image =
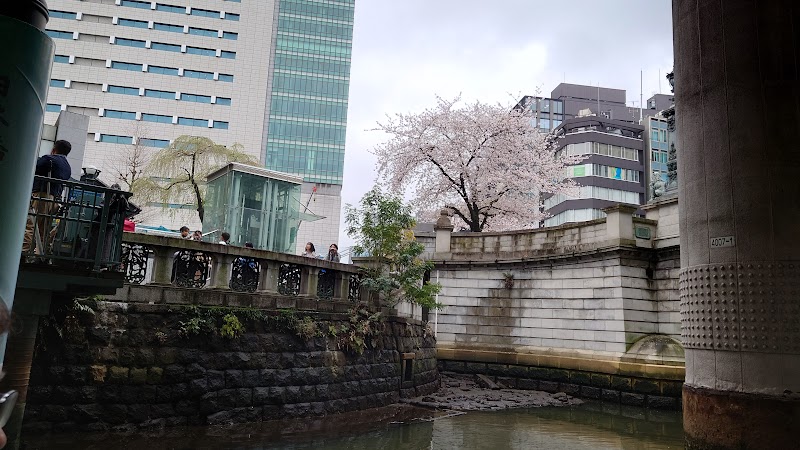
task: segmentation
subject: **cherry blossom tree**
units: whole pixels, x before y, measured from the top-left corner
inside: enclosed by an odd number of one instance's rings
[[[448,101],[437,96],[437,105],[418,114],[399,114],[378,125],[378,129],[388,134],[391,139],[372,150],[378,158],[378,173],[391,192],[404,192],[410,187],[410,201],[422,219],[434,219],[442,208],[451,210],[457,222],[471,231],[496,231],[529,227],[546,217],[541,207],[544,193],[574,195],[578,192],[573,181],[565,178],[565,167],[578,162],[580,157],[556,156],[550,144],[552,138],[538,130],[532,123],[533,115],[529,110],[475,102],[461,106],[459,97]]]

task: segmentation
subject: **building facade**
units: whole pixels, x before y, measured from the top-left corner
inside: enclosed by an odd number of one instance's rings
[[[656,177],[666,184],[668,180],[668,170],[667,166],[668,158],[669,146],[673,139],[673,133],[669,131],[667,121],[660,113],[655,115],[645,117],[643,121],[643,125],[645,129],[643,135],[645,143],[646,159],[648,166],[646,172],[647,200],[653,199],[652,184],[656,181]]]
[[[326,195],[311,199],[316,209],[308,212],[327,217],[314,225],[328,232],[319,238],[336,242],[338,234],[354,0],[173,0],[169,2],[129,0],[50,0],[51,18],[46,31],[57,44],[44,122],[53,124],[61,109],[90,116],[84,164],[99,167],[108,182],[127,164],[133,147],[147,154],[168,146],[171,141],[181,135],[205,136],[222,145],[241,144],[244,151],[269,169],[303,176],[309,192],[320,182]],[[183,224],[199,227],[195,212],[176,205],[171,213],[145,219],[174,228]],[[304,228],[309,222],[303,222],[297,239],[307,239]]]
[[[580,155],[585,157],[579,164],[567,167],[565,177],[574,179],[579,186],[579,194],[574,197],[568,197],[562,194],[552,195],[544,200],[544,208],[549,216],[544,222],[544,226],[556,226],[565,223],[591,220],[605,217],[604,208],[622,203],[639,206],[645,203],[645,154],[643,144],[643,127],[637,124],[607,119],[596,116],[587,116],[567,119],[552,132],[559,138],[555,142],[557,154]]]
[[[643,205],[653,195],[649,191],[652,171],[657,171],[666,182],[668,149],[672,133],[668,132],[666,119],[659,113],[673,104],[672,95],[655,94],[647,100],[644,109],[627,105],[626,90],[602,87],[561,83],[551,93],[549,98],[526,96],[519,101],[515,108],[527,108],[533,112],[532,124],[539,130],[563,137],[557,141],[558,151],[565,151],[572,155],[587,155],[581,164],[568,168],[567,177],[574,178],[580,186],[580,194],[574,198],[558,195],[546,197],[543,208],[551,215],[543,222],[543,226],[556,226],[564,223],[591,220],[604,217],[603,208],[617,204]]]

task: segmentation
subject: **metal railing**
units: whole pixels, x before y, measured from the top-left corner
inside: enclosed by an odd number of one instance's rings
[[[47,189],[58,185],[62,187],[61,195],[54,197],[44,192],[33,193],[27,221],[22,255],[25,263],[49,264],[96,271],[107,270],[122,271],[122,241],[123,225],[131,193],[105,187],[73,181],[66,181],[36,176],[37,183]]]
[[[358,301],[361,297],[360,269],[355,266],[292,255],[230,245],[226,246],[204,242],[138,233],[126,233],[124,237],[122,265],[124,269],[126,281],[130,284],[152,284],[171,285],[184,288],[204,289],[296,297],[308,297],[321,299]]]

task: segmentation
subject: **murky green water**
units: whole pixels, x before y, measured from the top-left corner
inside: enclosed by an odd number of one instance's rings
[[[240,449],[244,450],[281,449],[489,449],[605,450],[610,449],[655,450],[684,448],[680,413],[656,411],[598,403],[588,403],[573,407],[554,407],[486,412],[474,412],[451,416],[440,413],[435,418],[427,411],[414,414],[421,419],[365,425],[343,423],[322,425],[310,431],[299,425],[295,430],[285,424],[279,426],[266,424],[223,428],[188,428],[167,430],[160,434],[134,435],[85,434],[68,436],[30,437],[25,439],[28,449],[46,448],[51,449],[138,449],[155,450],[178,449]]]

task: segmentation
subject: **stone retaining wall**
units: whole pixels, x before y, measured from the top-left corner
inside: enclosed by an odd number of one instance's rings
[[[439,370],[449,372],[487,375],[508,388],[538,390],[553,393],[561,392],[578,397],[636,406],[663,409],[679,409],[681,405],[681,395],[683,382],[679,380],[637,377],[628,375],[615,375],[577,370],[465,361],[439,360]]]
[[[387,320],[381,333],[361,355],[340,350],[332,337],[315,337],[305,341],[293,333],[270,328],[271,322],[257,319],[243,320],[245,331],[239,338],[227,339],[217,334],[202,334],[186,338],[178,333],[186,316],[178,313],[183,306],[100,301],[92,313],[74,313],[79,318],[60,325],[61,338],[50,324],[40,327],[39,345],[32,369],[25,422],[26,432],[93,430],[156,426],[220,424],[323,415],[383,406],[396,402],[401,398],[429,394],[438,388],[439,378],[435,357],[435,340],[421,322],[397,318]],[[347,313],[302,312],[313,318],[320,328],[336,327],[349,320]]]

